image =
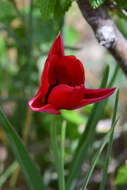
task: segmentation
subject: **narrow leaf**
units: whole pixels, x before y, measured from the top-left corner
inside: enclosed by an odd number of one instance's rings
[[[101,154],[101,153],[103,150],[105,146],[109,140],[110,137],[112,132],[113,131],[115,126],[117,122],[118,121],[115,121],[111,128],[111,129],[106,136],[105,136],[103,141],[96,155],[91,164],[91,166],[85,179],[85,183],[83,185],[82,190],[86,190],[86,188],[88,184],[90,178],[97,163]]]
[[[108,85],[108,88],[111,88],[114,82],[119,71],[119,65],[117,63],[114,70],[114,72]]]
[[[7,118],[1,109],[0,107],[0,121],[2,125],[3,129],[5,132],[7,136],[8,140],[13,152],[14,152],[16,158],[19,163],[22,170],[24,174],[24,176],[30,188],[34,190],[36,189],[39,190],[43,190],[45,189],[44,186],[42,179],[39,172],[37,168],[33,162],[25,147],[20,138],[13,128],[11,124],[8,120]]]
[[[95,135],[96,125],[100,118],[103,113],[103,112],[105,105],[105,101],[101,101],[103,102],[95,103],[93,107],[87,123],[84,131],[81,136],[79,140],[79,142],[73,156],[73,159],[71,165],[70,171],[67,182],[66,189],[69,190],[73,190],[76,182],[77,177],[80,175],[80,172],[83,161],[86,159],[90,146],[92,146],[93,140]],[[109,72],[109,66],[107,66],[105,70],[103,79],[102,83],[100,87],[103,88],[105,88],[107,83]]]
[[[109,165],[110,157],[112,147],[113,139],[114,129],[115,125],[112,129],[110,137],[110,140],[108,145],[107,152],[104,164],[103,171],[103,175],[99,189],[100,190],[104,190],[105,185],[107,177],[108,165]],[[113,114],[112,123],[112,126],[115,121],[116,119],[116,114],[118,105],[119,95],[119,91],[117,91],[114,110]]]

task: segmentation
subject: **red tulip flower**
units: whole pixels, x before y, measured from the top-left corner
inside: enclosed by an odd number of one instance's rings
[[[39,89],[36,95],[29,102],[30,109],[34,111],[43,112],[53,114],[60,114],[60,110],[63,109],[71,110],[79,108],[92,103],[100,101],[106,98],[112,94],[114,92],[115,88],[93,89],[89,89],[85,88],[85,83],[84,85],[85,77],[84,68],[81,62],[76,57],[71,55],[69,56],[65,56],[64,53],[64,49],[63,42],[61,34],[60,33],[54,42],[51,48],[46,61],[42,75]]]

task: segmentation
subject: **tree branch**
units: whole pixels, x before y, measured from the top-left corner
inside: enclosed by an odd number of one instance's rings
[[[102,6],[96,9],[93,9],[89,3],[89,0],[78,0],[78,5],[84,17],[89,24],[92,28],[99,43],[105,47],[106,47],[116,60],[119,65],[127,77],[127,42],[123,36],[117,28],[114,23],[112,19],[110,18],[106,9],[106,7]]]

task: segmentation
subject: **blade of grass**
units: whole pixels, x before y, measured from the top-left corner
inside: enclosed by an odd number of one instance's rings
[[[114,109],[113,115],[112,118],[112,123],[114,123],[116,119],[117,110],[119,98],[119,89],[116,94],[115,104]]]
[[[90,178],[97,163],[101,154],[101,153],[103,150],[105,146],[108,142],[112,133],[113,133],[115,125],[116,125],[117,121],[117,119],[113,124],[110,131],[108,133],[104,138],[104,139],[97,153],[92,161],[91,166],[85,179],[85,183],[83,185],[82,190],[86,190],[86,188],[88,184]]]
[[[32,118],[32,113],[30,109],[28,108],[30,107],[27,107],[26,116],[25,124],[23,134],[22,139],[25,145],[27,144],[28,137],[30,133],[30,126]],[[15,187],[18,179],[19,179],[21,171],[19,164],[18,166],[11,176],[9,182],[10,187],[13,188]]]
[[[108,88],[112,87],[113,84],[115,80],[119,70],[119,65],[116,64],[116,66],[114,72],[110,81],[108,85]]]
[[[101,101],[103,102],[95,103],[93,106],[93,108],[89,117],[88,120],[86,127],[81,137],[80,137],[77,149],[79,149],[79,147],[83,144],[84,140],[88,137],[89,131],[90,133],[91,128],[95,128],[94,129],[96,128],[92,127],[92,123],[93,125],[95,122],[95,125],[98,121],[100,117],[100,113],[103,112],[103,109],[100,108],[103,107],[104,109],[104,105],[103,105],[105,101]],[[100,86],[100,88],[104,88],[106,87],[109,75],[109,65],[107,65],[105,69],[103,78],[102,82]]]
[[[105,185],[107,177],[107,172],[110,159],[111,152],[113,141],[114,127],[113,129],[110,136],[110,140],[108,145],[107,152],[104,164],[103,171],[103,175],[99,189],[100,190],[104,190]],[[119,91],[117,91],[114,110],[112,121],[112,126],[114,122],[115,122],[117,109],[118,105],[119,95]]]
[[[16,157],[16,158],[19,163],[22,170],[24,174],[25,180],[26,178],[27,183],[31,189],[43,190],[45,189],[44,184],[41,177],[39,172],[36,166],[33,162],[24,145],[21,140],[21,139],[15,131],[12,126],[3,112],[1,108],[0,109],[0,121],[2,125],[3,129],[4,130],[6,134],[10,145]]]
[[[84,160],[85,160],[88,153],[88,150],[92,144],[93,140],[95,135],[96,125],[100,118],[103,113],[103,112],[105,105],[106,102],[104,101],[102,102],[101,102],[94,104],[93,108],[90,115],[86,126],[84,131],[81,136],[79,140],[79,142],[73,156],[72,162],[68,178],[67,182],[66,187],[67,190],[73,190],[76,182],[76,178],[79,176],[81,167]],[[101,88],[105,88],[107,83],[109,72],[109,66],[107,66],[105,70],[104,75],[101,86]]]
[[[15,160],[6,170],[0,177],[0,189],[3,185],[11,175],[16,169],[18,165],[18,164]]]

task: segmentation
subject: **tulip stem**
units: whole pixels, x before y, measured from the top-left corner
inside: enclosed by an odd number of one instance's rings
[[[50,131],[51,147],[54,158],[54,164],[56,168],[56,170],[58,177],[59,190],[65,190],[65,186],[64,173],[64,143],[65,137],[66,123],[67,122],[63,121],[61,129],[60,144],[60,148],[58,147],[57,140],[58,140],[57,137],[57,130],[56,126],[57,122],[57,117],[53,117],[53,121],[51,125]]]
[[[61,180],[62,184],[62,190],[65,190],[65,186],[64,171],[64,145],[65,139],[66,125],[66,121],[64,120],[62,124],[61,131],[61,145],[60,158],[61,170],[61,174],[62,182]]]
[[[50,129],[50,133],[51,147],[53,155],[54,162],[58,176],[58,181],[59,179],[59,166],[58,168],[59,160],[59,154],[57,142],[56,126],[56,117],[53,117],[53,121],[52,121]]]

